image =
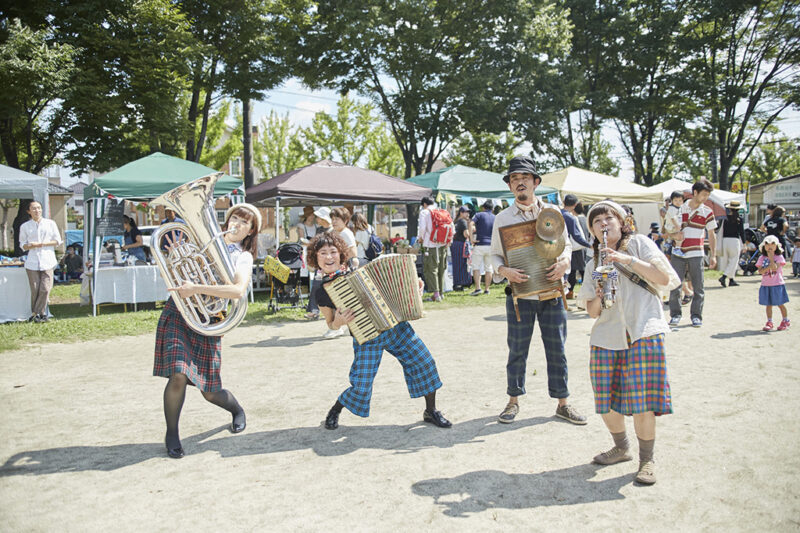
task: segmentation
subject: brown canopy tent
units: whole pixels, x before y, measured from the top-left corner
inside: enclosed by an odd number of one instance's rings
[[[274,206],[277,210],[281,207],[336,205],[348,203],[369,204],[418,203],[423,197],[432,195],[431,189],[372,170],[368,170],[328,160],[324,160],[296,169],[246,189],[246,201],[261,207]],[[280,228],[276,227],[276,239]]]
[[[259,206],[275,206],[278,202],[285,207],[290,207],[310,205],[330,205],[346,203],[375,204],[408,203],[418,202],[425,196],[431,195],[432,190],[373,170],[368,170],[328,160],[324,160],[296,169],[258,184],[246,190],[246,201]]]

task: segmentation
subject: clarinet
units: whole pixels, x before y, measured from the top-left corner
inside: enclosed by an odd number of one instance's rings
[[[608,248],[607,241],[607,235],[608,231],[605,227],[603,231],[602,246],[600,251],[597,265],[592,273],[592,277],[601,287],[603,292],[602,301],[602,308],[607,309],[613,306],[616,300],[616,295],[618,284],[618,273],[612,264],[605,264],[608,253],[601,250]]]

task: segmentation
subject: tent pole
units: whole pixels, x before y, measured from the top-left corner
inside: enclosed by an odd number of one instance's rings
[[[275,210],[276,222],[275,231],[276,247],[276,251],[280,244],[280,228],[281,224],[280,219],[280,199],[278,196],[276,199]]]

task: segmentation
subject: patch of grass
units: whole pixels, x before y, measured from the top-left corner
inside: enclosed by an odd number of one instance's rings
[[[0,351],[18,350],[29,344],[39,344],[73,342],[95,339],[104,339],[126,335],[139,335],[154,332],[163,307],[163,303],[155,304],[151,303],[139,304],[137,313],[133,311],[133,305],[124,306],[120,304],[104,304],[98,307],[98,316],[92,317],[92,307],[79,305],[80,284],[55,285],[50,296],[50,312],[55,317],[46,323],[33,323],[23,322],[0,324]],[[269,313],[269,302],[268,293],[260,292],[255,295],[255,302],[249,304],[248,311],[243,324],[265,324],[292,321],[306,321],[304,309],[280,309],[274,313]]]

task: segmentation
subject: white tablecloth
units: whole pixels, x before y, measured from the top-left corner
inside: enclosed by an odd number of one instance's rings
[[[102,268],[98,270],[95,292],[95,304],[108,303],[135,303],[165,301],[169,296],[166,286],[160,274],[157,266],[135,266]]]
[[[0,323],[13,321],[26,320],[31,316],[30,297],[31,299],[29,283],[26,272],[23,267],[0,267]]]

